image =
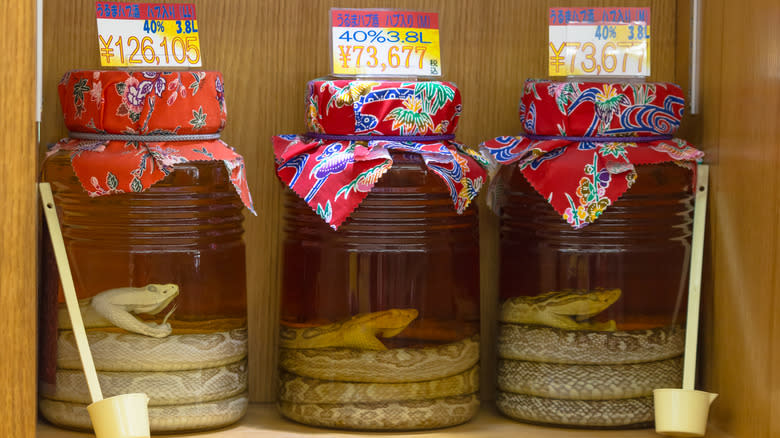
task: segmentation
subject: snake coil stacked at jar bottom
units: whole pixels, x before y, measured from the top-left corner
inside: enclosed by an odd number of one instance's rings
[[[501,209],[500,268],[500,308],[498,346],[498,409],[506,415],[523,421],[582,427],[615,428],[648,426],[653,420],[653,388],[679,387],[682,377],[684,298],[690,252],[693,164],[702,154],[682,140],[671,138],[682,116],[683,101],[680,88],[670,84],[610,84],[567,82],[527,81],[520,112],[526,134],[519,137],[500,137],[481,145],[503,165],[494,181],[495,204]]]
[[[242,157],[214,137],[226,123],[221,76],[213,72],[78,72],[68,73],[60,84],[60,97],[71,138],[60,141],[44,163],[42,177],[52,185],[81,310],[103,394],[107,396],[139,392],[149,395],[150,428],[153,432],[202,430],[224,426],[242,418],[248,405],[245,255],[242,237],[243,206],[251,207]],[[49,243],[44,246],[44,279],[41,301],[40,409],[45,419],[68,428],[91,429],[86,407],[91,401],[60,289]]]
[[[479,296],[477,217],[475,210],[466,208],[486,177],[478,156],[445,138],[454,131],[460,112],[460,94],[452,84],[441,82],[383,82],[315,80],[309,84],[308,128],[311,132],[304,136],[279,136],[274,139],[279,178],[291,188],[286,197],[280,369],[279,407],[283,415],[298,422],[327,427],[370,430],[401,430],[438,428],[467,422],[478,410]]]

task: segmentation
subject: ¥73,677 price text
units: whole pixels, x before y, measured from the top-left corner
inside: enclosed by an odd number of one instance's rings
[[[424,67],[424,61],[427,48],[423,46],[404,45],[400,46],[393,45],[389,46],[361,45],[338,45],[338,58],[340,65],[343,69],[354,69],[359,70],[363,68],[378,69],[383,72],[388,68],[400,68],[408,69],[418,67],[421,71]]]
[[[649,60],[647,54],[647,44],[643,42],[630,42],[612,41],[600,44],[596,44],[592,42],[563,42],[558,44],[552,41],[549,43],[550,53],[550,74],[558,76],[570,76],[586,74],[611,75],[625,75],[637,73],[641,74],[649,70]]]
[[[181,36],[156,38],[157,41],[149,36],[140,37],[136,36],[106,35],[100,34],[99,38],[101,58],[104,66],[129,66],[142,64],[146,65],[167,66],[181,65],[200,66],[200,51],[197,36]]]

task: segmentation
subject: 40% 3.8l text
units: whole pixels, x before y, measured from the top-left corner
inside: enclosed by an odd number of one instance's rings
[[[192,20],[176,20],[175,24],[177,28],[175,33],[179,34],[186,33],[184,34],[198,33],[198,30],[196,22]],[[165,31],[165,23],[161,20],[144,20],[143,30],[147,33],[156,34],[157,32],[161,33]]]
[[[347,43],[354,42],[361,43],[365,42],[372,43],[386,43],[384,42],[395,43],[422,44],[430,44],[432,41],[426,41],[423,31],[407,31],[402,33],[397,31],[388,31],[386,32],[382,29],[372,30],[347,30],[343,32],[338,36],[338,40],[346,41]]]

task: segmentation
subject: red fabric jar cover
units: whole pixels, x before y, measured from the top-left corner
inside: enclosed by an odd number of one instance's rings
[[[60,150],[71,151],[71,165],[83,188],[92,196],[129,192],[142,192],[169,174],[176,163],[222,160],[230,172],[230,179],[245,206],[254,213],[252,202],[247,183],[243,158],[219,139],[176,141],[161,141],[136,139],[109,140],[98,138],[106,135],[122,135],[171,136],[217,134],[225,127],[227,113],[224,101],[223,77],[217,72],[137,72],[115,71],[72,71],[64,75],[58,89],[66,126],[74,137],[79,133],[97,134],[98,139],[64,138],[52,148],[50,154]]]
[[[461,213],[478,193],[486,177],[485,167],[489,164],[484,157],[452,140],[461,111],[461,94],[454,84],[446,82],[409,82],[317,79],[308,84],[306,123],[310,133],[303,135],[281,135],[273,137],[277,175],[335,230],[368,194],[374,185],[393,164],[390,150],[420,154],[428,168],[439,176],[448,187],[456,210]]]
[[[634,83],[554,82],[543,80],[527,80],[519,112],[525,135],[513,137],[500,137],[481,143],[480,150],[502,164],[517,163],[526,179],[573,227],[578,228],[591,224],[636,181],[635,165],[671,162],[693,169],[695,162],[704,154],[685,141],[672,137],[678,128],[683,114],[684,102],[682,91],[677,85],[666,83]]]

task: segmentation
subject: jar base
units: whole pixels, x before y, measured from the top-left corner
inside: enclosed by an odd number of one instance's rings
[[[480,405],[478,393],[468,395],[425,400],[371,403],[360,403],[328,404],[279,402],[277,405],[281,414],[285,417],[296,422],[313,426],[340,429],[371,431],[400,431],[434,429],[454,426],[467,422],[477,414]]]
[[[229,425],[241,419],[245,414],[250,400],[247,392],[234,397],[210,402],[184,405],[156,406],[149,406],[149,423],[151,432],[155,433],[164,432],[179,432],[215,429]],[[40,398],[39,402],[40,412],[46,420],[59,427],[70,429],[91,431],[92,427],[86,404],[64,402]]]

